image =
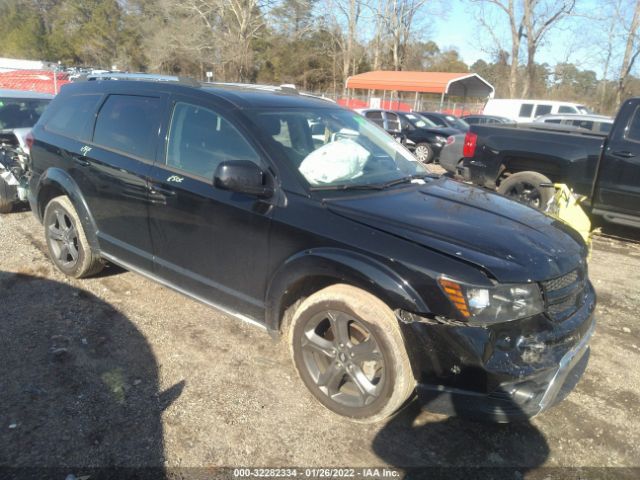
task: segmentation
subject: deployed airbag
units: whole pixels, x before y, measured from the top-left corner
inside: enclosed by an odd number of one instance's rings
[[[300,171],[311,185],[316,185],[329,184],[334,182],[348,180],[356,178],[362,174],[364,166],[369,157],[369,152],[355,141],[351,139],[347,139],[343,138],[327,144],[308,155],[302,162],[299,168]]]

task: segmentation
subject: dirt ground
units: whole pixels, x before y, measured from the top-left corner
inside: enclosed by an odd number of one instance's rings
[[[640,327],[637,313],[640,309],[640,232],[613,230],[624,238],[596,237],[589,271],[599,296],[597,329],[588,370],[575,391],[560,405],[525,424],[499,425],[478,423],[427,413],[412,405],[385,424],[363,425],[349,423],[323,409],[304,388],[291,365],[285,342],[275,340],[259,328],[243,323],[130,272],[111,267],[96,279],[72,281],[55,271],[45,253],[42,229],[28,210],[0,217],[0,465],[84,467],[109,465],[187,467],[244,466],[280,467],[463,466],[517,467],[516,478],[530,478],[541,467],[640,467]]]

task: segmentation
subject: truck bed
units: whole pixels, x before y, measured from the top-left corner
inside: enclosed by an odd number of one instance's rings
[[[463,161],[465,177],[473,183],[494,189],[504,171],[515,171],[534,170],[543,174],[554,182],[568,183],[578,194],[590,195],[600,153],[606,139],[605,135],[562,127],[552,127],[548,125],[534,126],[529,124],[517,126],[496,126],[472,125],[470,132],[477,135],[475,155]]]

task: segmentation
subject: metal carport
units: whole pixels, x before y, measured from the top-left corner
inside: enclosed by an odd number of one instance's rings
[[[419,93],[441,94],[440,106],[443,106],[445,95],[460,97],[491,98],[496,90],[492,85],[476,73],[425,72],[407,71],[372,71],[348,77],[345,87],[350,91],[354,89],[364,89],[372,91],[393,92],[416,92],[416,104]]]

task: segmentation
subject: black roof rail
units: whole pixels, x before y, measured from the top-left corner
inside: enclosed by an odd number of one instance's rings
[[[92,81],[115,80],[142,81],[180,83],[188,86],[199,87],[203,85],[194,79],[189,77],[141,73],[134,73],[109,72],[105,73],[91,74],[81,75],[78,80]]]

